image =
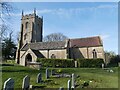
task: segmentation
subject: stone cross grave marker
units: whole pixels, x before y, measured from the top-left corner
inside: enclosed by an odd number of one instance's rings
[[[22,88],[24,90],[29,89],[30,83],[30,78],[27,74],[23,79]]]
[[[74,81],[75,76],[73,72],[72,77],[72,84],[71,88],[75,88],[75,79]]]
[[[50,78],[49,77],[49,72],[47,67],[46,72],[46,79]]]
[[[67,82],[68,86],[68,90],[71,90],[71,80],[68,80],[68,84]]]
[[[42,76],[40,72],[37,76],[37,83],[41,83],[42,79]]]
[[[14,90],[14,80],[10,78],[8,79],[4,82],[4,85],[3,90]]]

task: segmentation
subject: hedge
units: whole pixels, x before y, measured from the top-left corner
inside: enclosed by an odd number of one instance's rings
[[[43,67],[74,67],[74,63],[73,59],[51,59],[43,58],[39,58],[38,57],[37,62],[41,62]]]
[[[77,59],[78,63],[78,67],[85,67],[92,68],[101,67],[102,63],[104,63],[103,59],[97,58],[99,59]]]
[[[51,59],[43,58],[39,58],[38,57],[37,62],[41,62],[43,67],[74,67],[74,63],[75,64],[73,59]],[[103,59],[97,58],[99,59],[77,59],[78,65],[78,67],[82,67],[93,68],[100,68],[102,64],[103,63],[104,63]]]

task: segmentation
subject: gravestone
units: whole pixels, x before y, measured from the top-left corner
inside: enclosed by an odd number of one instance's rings
[[[71,80],[68,80],[68,84],[67,82],[68,86],[68,90],[71,90]]]
[[[104,63],[102,63],[102,69],[104,69]]]
[[[60,87],[59,90],[64,90],[64,88]]]
[[[120,67],[120,62],[118,62],[118,66]]]
[[[23,78],[22,89],[25,90],[29,89],[30,83],[30,77],[27,75]]]
[[[75,68],[79,67],[77,65],[77,61],[75,61]]]
[[[33,85],[30,85],[30,90],[34,89],[33,88]]]
[[[3,90],[14,90],[14,80],[10,78],[8,79],[4,82],[4,85]]]
[[[74,81],[75,76],[73,72],[72,77],[72,84],[71,88],[75,88],[75,79]]]
[[[42,79],[42,76],[40,72],[37,76],[37,83],[41,83]]]
[[[46,79],[50,78],[49,77],[49,72],[47,67],[46,72]]]

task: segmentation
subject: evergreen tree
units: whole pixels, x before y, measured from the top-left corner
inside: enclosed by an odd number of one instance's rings
[[[2,53],[3,59],[14,59],[15,57],[16,50],[16,46],[14,42],[12,41],[11,34],[13,33],[10,33],[10,36],[4,39],[2,43]]]

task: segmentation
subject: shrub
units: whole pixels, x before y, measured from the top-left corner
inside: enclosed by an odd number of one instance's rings
[[[99,59],[101,58],[97,59],[77,59],[78,63],[78,67],[86,67],[90,68],[93,67],[91,68],[95,67],[96,68],[97,67],[101,67],[101,64],[104,63],[103,59]]]
[[[57,72],[58,73],[62,73],[62,69],[58,69]]]
[[[15,64],[15,60],[7,60],[6,63],[13,64]]]
[[[38,57],[37,62],[41,62],[44,68],[45,67],[74,67],[74,61],[71,59],[51,59],[43,58],[39,58]]]
[[[110,59],[110,64],[109,62],[107,66],[110,67],[117,67],[119,62],[120,62],[120,55],[115,55],[117,56],[112,56]]]

